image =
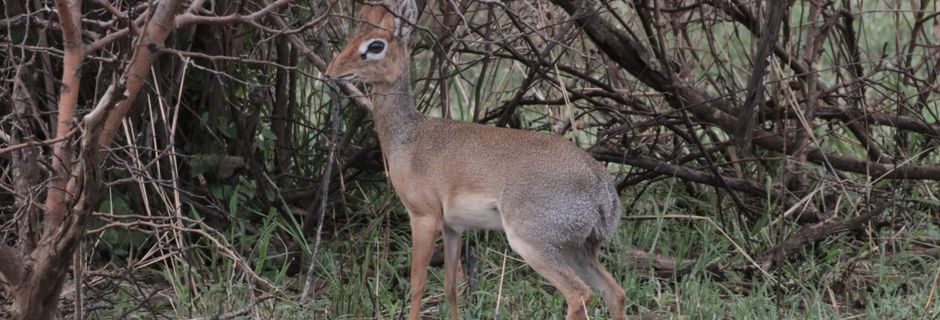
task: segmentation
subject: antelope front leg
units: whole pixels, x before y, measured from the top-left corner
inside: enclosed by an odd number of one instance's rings
[[[408,320],[418,320],[421,304],[421,300],[423,296],[429,262],[431,256],[434,239],[440,228],[440,219],[435,217],[422,217],[410,213],[411,218],[412,236],[412,249],[411,278],[410,299],[411,297]]]

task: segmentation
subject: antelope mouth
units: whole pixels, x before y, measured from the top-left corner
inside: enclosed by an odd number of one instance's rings
[[[341,82],[352,82],[356,80],[357,80],[358,76],[354,74],[350,73],[345,74],[333,77],[333,79],[334,80]]]

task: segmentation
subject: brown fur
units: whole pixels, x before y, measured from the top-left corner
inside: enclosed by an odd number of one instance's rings
[[[408,32],[400,30],[405,23],[396,20],[396,16],[414,21],[414,9],[402,15],[392,15],[383,6],[365,6],[358,16],[365,21],[348,38],[347,46],[336,56],[326,72],[327,76],[372,84],[373,117],[393,187],[409,213],[412,229],[413,251],[409,319],[418,319],[434,237],[442,231],[445,245],[445,292],[452,319],[457,319],[456,281],[459,265],[459,237],[462,230],[483,228],[505,231],[511,247],[531,266],[561,291],[568,305],[567,319],[586,319],[585,305],[590,302],[591,287],[600,291],[613,319],[624,319],[624,292],[597,259],[597,251],[616,229],[622,210],[610,173],[586,153],[560,136],[480,125],[427,117],[417,111],[411,93],[409,67]],[[363,59],[359,51],[364,41],[379,37],[388,41],[384,58],[375,60]],[[395,3],[392,8],[401,7],[402,3]]]
[[[326,74],[335,77],[351,73],[364,78],[376,79],[372,82],[382,85],[391,85],[395,80],[395,76],[402,73],[403,63],[399,60],[408,58],[409,51],[405,42],[395,41],[393,36],[394,18],[383,6],[364,5],[357,18],[361,23],[352,34],[353,36],[346,41],[349,45],[338,54],[328,68]],[[392,60],[361,61],[358,44],[373,38],[385,39],[388,43],[386,58]],[[344,70],[343,74],[337,74],[337,70]]]

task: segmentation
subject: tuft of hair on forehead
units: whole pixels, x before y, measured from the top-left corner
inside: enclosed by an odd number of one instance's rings
[[[356,29],[360,32],[378,28],[387,30],[398,38],[405,39],[409,38],[417,19],[417,8],[414,0],[386,0],[382,2],[368,2],[364,3],[357,16],[359,21],[359,25]]]
[[[393,32],[395,25],[394,17],[383,4],[378,4],[364,3],[357,16],[359,21],[357,30],[362,31],[377,28],[385,29],[389,32]]]

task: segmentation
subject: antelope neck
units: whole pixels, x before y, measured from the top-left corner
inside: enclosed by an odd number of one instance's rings
[[[411,91],[410,65],[406,63],[402,70],[401,75],[390,85],[373,85],[372,92],[373,108],[372,112],[375,125],[383,152],[388,158],[400,151],[402,147],[411,141],[419,123],[426,117],[417,110]]]

